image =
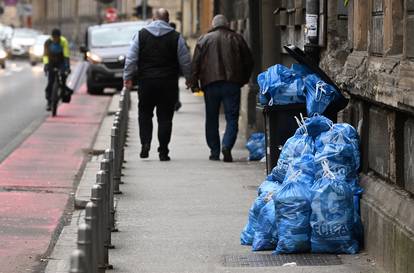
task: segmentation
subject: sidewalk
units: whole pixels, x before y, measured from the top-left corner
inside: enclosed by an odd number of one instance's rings
[[[244,148],[244,141],[240,139],[234,151],[235,163],[228,163],[208,161],[209,151],[205,143],[204,132],[204,103],[202,98],[192,96],[189,92],[185,91],[181,93],[183,107],[176,115],[174,120],[173,139],[171,145],[171,162],[160,162],[156,153],[157,141],[153,141],[152,149],[149,160],[143,160],[139,158],[140,145],[138,136],[136,98],[134,93],[132,106],[128,147],[126,151],[126,166],[123,179],[125,183],[122,187],[123,194],[118,202],[117,217],[119,232],[112,235],[116,249],[110,252],[110,259],[115,268],[114,272],[181,273],[224,272],[378,272],[372,267],[362,262],[364,255],[350,256],[341,258],[344,265],[334,266],[290,267],[246,267],[224,266],[225,259],[229,260],[236,257],[251,255],[250,247],[240,246],[239,234],[246,222],[249,208],[256,195],[256,187],[264,177],[264,163],[246,162],[247,152]]]
[[[244,148],[244,141],[240,139],[233,153],[236,162],[231,163],[208,161],[209,151],[204,140],[204,103],[202,98],[192,96],[188,91],[182,91],[181,96],[183,107],[175,116],[172,142],[170,147],[172,162],[159,162],[157,151],[157,140],[154,136],[150,158],[143,160],[139,158],[140,145],[138,134],[136,93],[132,93],[132,108],[130,114],[130,125],[128,143],[125,154],[126,163],[121,188],[123,195],[117,196],[117,226],[120,232],[112,234],[112,243],[117,247],[109,252],[110,262],[115,269],[107,272],[125,273],[157,273],[272,272],[288,273],[305,272],[332,272],[359,273],[378,272],[372,264],[367,262],[368,257],[364,254],[340,257],[341,265],[327,266],[268,266],[275,257],[285,260],[285,256],[271,256],[269,252],[252,254],[250,247],[241,246],[239,236],[247,220],[248,211],[256,195],[256,188],[264,177],[264,163],[246,162],[247,152]],[[76,243],[76,226],[84,217],[82,211],[75,211],[70,226],[65,227],[53,253],[46,272],[68,272],[68,258]],[[94,149],[102,150],[109,135],[111,117],[107,117],[102,126]],[[322,259],[318,255],[299,255],[298,257],[314,264]],[[80,185],[93,184],[93,176],[85,172]],[[96,159],[87,164],[93,169]],[[251,260],[263,260],[254,264]]]

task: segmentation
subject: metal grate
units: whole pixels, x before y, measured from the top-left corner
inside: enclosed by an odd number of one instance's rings
[[[341,260],[337,255],[319,254],[296,254],[282,255],[260,254],[248,254],[246,255],[228,255],[224,256],[224,266],[229,267],[264,267],[281,266],[292,263],[296,263],[296,266],[325,266],[338,265],[343,264]]]

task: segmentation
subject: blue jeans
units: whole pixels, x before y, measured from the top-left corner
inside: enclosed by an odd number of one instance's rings
[[[207,143],[211,151],[211,155],[218,156],[220,152],[219,117],[220,107],[221,103],[223,103],[226,122],[226,128],[222,142],[222,147],[231,150],[236,142],[238,130],[238,123],[240,104],[240,100],[241,90],[239,85],[228,82],[220,81],[207,85],[204,89],[205,93],[206,119],[205,130],[206,128],[206,137]]]

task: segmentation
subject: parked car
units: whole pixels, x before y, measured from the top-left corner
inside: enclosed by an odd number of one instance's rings
[[[11,39],[11,52],[12,56],[28,56],[29,52],[29,48],[34,45],[37,36],[41,33],[37,31],[32,29],[22,28],[17,28],[15,29],[14,30],[13,35]]]
[[[6,51],[7,52],[9,53],[11,49],[11,40],[13,33],[13,28],[10,27],[5,25],[0,24],[0,42],[3,46]]]
[[[4,69],[5,69],[6,65],[7,53],[3,46],[0,43],[0,67]]]
[[[44,52],[44,44],[47,39],[51,36],[47,35],[40,35],[38,36],[37,36],[34,44],[30,47],[29,52],[29,59],[32,66],[35,66],[38,62],[42,62],[42,60]]]
[[[88,27],[86,38],[86,45],[81,47],[81,52],[85,53],[85,58],[90,64],[87,73],[87,92],[91,94],[102,94],[104,89],[108,87],[120,90],[123,85],[123,71],[126,55],[131,41],[135,34],[147,24],[147,22],[141,21],[135,21],[131,22],[126,22],[105,24]]]

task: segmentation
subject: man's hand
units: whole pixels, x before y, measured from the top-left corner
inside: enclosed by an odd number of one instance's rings
[[[129,90],[131,90],[133,86],[132,80],[124,80],[124,87]]]

